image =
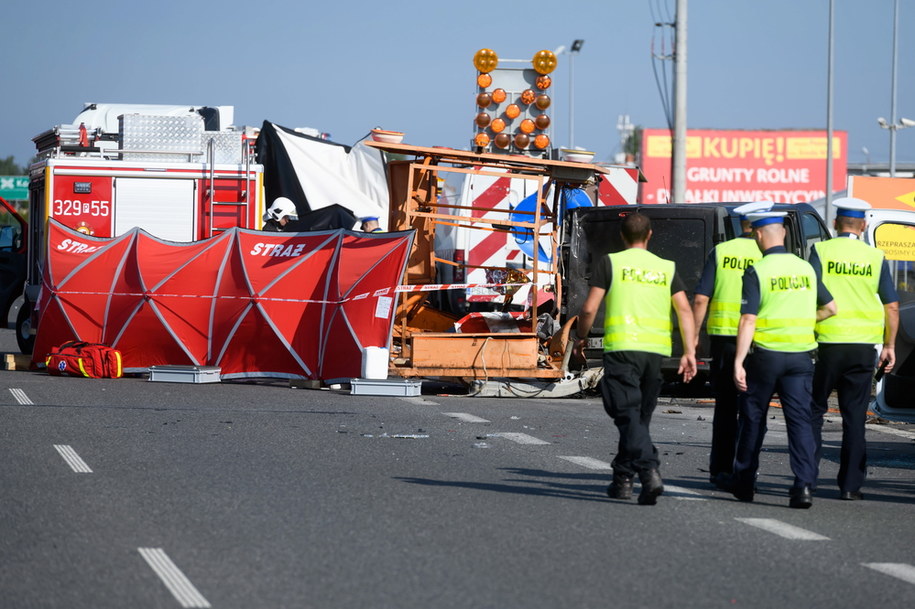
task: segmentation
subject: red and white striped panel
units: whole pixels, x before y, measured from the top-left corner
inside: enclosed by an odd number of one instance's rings
[[[636,204],[638,200],[640,170],[636,167],[607,166],[608,173],[602,175],[598,196],[600,205],[617,205]]]

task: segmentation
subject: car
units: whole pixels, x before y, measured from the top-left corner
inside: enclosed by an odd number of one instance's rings
[[[9,313],[16,301],[23,293],[23,288],[26,275],[26,261],[27,247],[26,240],[28,225],[12,204],[0,197],[0,311],[3,327],[7,327]]]
[[[648,247],[649,251],[676,262],[678,273],[684,282],[691,302],[708,253],[715,245],[739,235],[741,231],[739,216],[732,211],[743,202],[723,203],[629,205],[600,207],[581,207],[571,210],[562,234],[561,261],[565,295],[560,319],[566,320],[579,312],[589,290],[588,282],[593,261],[604,255],[622,250],[623,244],[620,235],[620,224],[626,215],[637,212],[647,215],[652,223],[653,236]],[[786,212],[786,249],[807,260],[814,243],[831,237],[828,228],[814,206],[803,204],[776,204],[773,209]],[[676,373],[682,348],[676,316],[672,314],[673,324],[674,357],[665,358],[662,369],[669,391],[708,395],[709,342],[704,323],[701,329],[697,361],[700,370],[696,379],[686,387],[678,385]],[[590,331],[586,353],[589,367],[600,366],[603,330],[603,311],[602,307]]]

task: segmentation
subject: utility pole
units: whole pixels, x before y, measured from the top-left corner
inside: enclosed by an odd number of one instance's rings
[[[834,46],[834,0],[830,0],[829,7],[828,46],[827,91],[827,156],[824,218],[828,227],[832,226],[831,210],[832,198],[833,168],[833,72]]]
[[[674,114],[674,126],[672,156],[672,188],[670,201],[677,203],[685,202],[686,188],[686,144],[687,120],[687,0],[677,0],[675,22],[675,53],[674,57],[675,67],[674,92],[675,101]]]

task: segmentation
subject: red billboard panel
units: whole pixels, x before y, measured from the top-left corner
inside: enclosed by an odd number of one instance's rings
[[[810,202],[826,196],[827,131],[823,130],[688,130],[686,146],[686,187],[685,200],[672,202],[734,202],[768,200],[780,203]],[[670,202],[672,140],[667,129],[644,129],[642,133],[641,168],[648,182],[642,184],[640,202],[649,204]],[[833,164],[832,191],[836,192],[845,188],[847,169],[847,131],[833,131]]]

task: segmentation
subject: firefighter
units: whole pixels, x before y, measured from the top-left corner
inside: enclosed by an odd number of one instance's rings
[[[740,310],[742,278],[744,270],[760,259],[762,255],[752,235],[747,213],[769,210],[775,204],[767,200],[739,206],[732,211],[739,216],[742,232],[740,236],[718,244],[710,252],[695,290],[693,312],[697,335],[707,311],[710,311],[707,326],[711,359],[710,378],[715,399],[709,467],[710,482],[720,488],[726,483],[731,473],[736,443],[737,425],[737,391],[733,381],[733,367]]]
[[[619,430],[618,453],[613,461],[613,479],[607,490],[609,498],[631,500],[634,475],[639,475],[641,486],[638,504],[654,505],[663,491],[657,450],[650,437],[649,426],[660,389],[662,358],[672,353],[670,310],[673,305],[679,319],[684,352],[680,360],[678,374],[682,374],[684,382],[690,382],[696,371],[694,326],[685,289],[673,261],[663,259],[646,250],[652,229],[648,217],[637,212],[626,216],[621,225],[621,235],[627,250],[601,257],[595,265],[590,282],[590,290],[579,315],[575,350],[581,353],[601,303],[605,306],[603,344],[603,375],[601,389],[604,407]]]
[[[296,206],[290,199],[281,196],[275,199],[270,207],[263,216],[264,223],[263,230],[273,232],[283,232],[287,224],[298,219],[298,214]]]
[[[835,314],[836,306],[831,295],[817,278],[812,265],[787,251],[784,247],[786,232],[783,222],[784,212],[769,211],[749,214],[755,240],[763,254],[762,259],[745,271],[743,276],[741,316],[739,320],[734,367],[734,383],[739,391],[737,444],[732,476],[727,487],[737,499],[748,502],[753,500],[760,453],[766,430],[766,416],[773,393],[778,392],[787,426],[790,467],[795,475],[789,495],[789,507],[805,509],[812,505],[812,490],[817,480],[816,443],[812,423],[812,382],[816,344],[814,328],[816,322]]]
[[[821,434],[829,396],[836,388],[842,421],[842,444],[840,454],[840,467],[837,479],[841,500],[859,500],[863,497],[860,490],[866,477],[866,453],[865,426],[875,360],[887,371],[891,371],[895,363],[895,339],[898,327],[898,296],[883,251],[862,242],[861,237],[866,226],[865,211],[871,207],[867,202],[852,197],[834,200],[836,215],[834,226],[837,236],[827,241],[816,243],[810,257],[811,264],[837,302],[838,311],[836,315],[817,324],[818,357],[813,380],[814,412],[814,426],[819,460],[822,445]],[[876,344],[883,345],[878,359],[875,349]]]

